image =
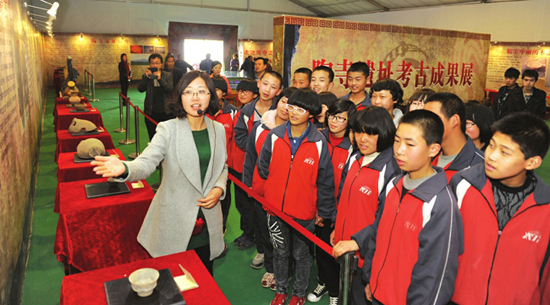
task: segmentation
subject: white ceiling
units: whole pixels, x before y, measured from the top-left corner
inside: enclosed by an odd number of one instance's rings
[[[311,11],[321,17],[329,17],[386,12],[391,11],[422,8],[439,6],[443,6],[467,4],[494,3],[524,1],[525,0],[479,0],[475,1],[469,0],[335,0],[288,0]]]

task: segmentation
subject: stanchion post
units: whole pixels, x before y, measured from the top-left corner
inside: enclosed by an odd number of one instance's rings
[[[139,107],[137,106],[134,107],[135,128],[135,134],[136,138],[135,142],[136,146],[136,151],[135,153],[131,153],[129,156],[130,159],[136,159],[140,154],[140,144],[139,125]]]
[[[114,132],[121,133],[125,132],[126,130],[123,125],[123,101],[124,99],[120,93],[119,94],[119,105],[120,123],[120,128],[115,129]]]
[[[87,73],[85,72],[87,72],[85,69],[84,74],[84,88],[82,88],[82,92],[83,91],[87,92],[88,91],[87,84]]]
[[[92,75],[92,99],[88,100],[91,102],[97,102],[100,100],[95,98],[95,77],[96,76]]]
[[[121,140],[120,139],[119,144],[127,145],[135,143],[135,140],[133,139],[129,139],[130,128],[129,123],[130,125],[130,104],[129,99],[126,105],[126,139]]]
[[[351,282],[354,271],[357,267],[358,260],[354,252],[348,252],[338,258],[337,260],[340,264],[340,275],[339,292],[338,305],[346,305],[350,304],[351,286]]]
[[[91,96],[92,95],[91,90],[91,84],[90,86],[91,80],[89,71],[85,71],[85,72],[87,76],[87,86],[88,90],[87,90],[88,92],[84,95],[88,96]]]

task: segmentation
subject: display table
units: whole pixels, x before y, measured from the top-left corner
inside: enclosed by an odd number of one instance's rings
[[[71,123],[73,118],[77,117],[76,118],[90,121],[97,126],[104,126],[102,118],[100,112],[95,108],[89,108],[90,112],[76,112],[72,113],[69,111],[73,108],[67,108],[65,109],[58,109],[57,114],[54,118],[55,131],[62,130],[67,130]]]
[[[76,152],[78,144],[83,140],[90,138],[96,138],[101,141],[104,145],[106,149],[115,149],[112,139],[109,133],[102,127],[98,127],[99,134],[91,135],[73,136],[66,130],[58,130],[56,133],[57,139],[57,143],[55,155],[55,161],[58,162],[58,155],[61,153],[72,152]]]
[[[57,173],[58,183],[92,179],[95,179],[99,177],[93,170],[94,166],[92,166],[90,162],[80,163],[74,163],[74,156],[75,152],[68,152],[66,153],[60,153],[57,160],[58,166]],[[126,161],[122,153],[119,149],[106,149],[107,153],[111,156],[117,157],[121,160]]]
[[[122,264],[149,258],[149,254],[137,241],[137,236],[154,194],[152,190],[145,180],[140,180],[144,187],[134,189],[129,181],[127,184],[131,192],[126,194],[90,199],[86,199],[85,184],[105,182],[107,178],[60,183],[56,195],[54,210],[59,216],[54,247],[54,251],[59,261],[83,271],[88,271]]]
[[[194,278],[200,287],[182,292],[183,297],[188,305],[223,305],[230,304],[221,290],[193,250],[156,258],[138,261],[131,263],[73,275],[65,276],[62,282],[60,297],[60,305],[107,305],[104,282],[130,276],[129,275],[134,271],[141,268],[153,268],[158,270],[169,268],[174,277],[184,275],[178,264],[181,264]]]
[[[69,101],[67,97],[67,99],[59,98],[61,97],[56,97],[56,101],[55,99],[56,105],[61,104],[69,104]],[[87,103],[89,102],[86,96],[82,96],[81,99],[81,101]]]
[[[70,105],[68,104],[56,104],[53,113],[54,117],[54,121],[59,109],[75,109],[75,107],[74,106],[70,107],[66,107]],[[90,103],[86,103],[88,102],[84,103],[87,109],[93,108]]]

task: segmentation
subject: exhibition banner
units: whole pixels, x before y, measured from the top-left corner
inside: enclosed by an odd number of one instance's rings
[[[504,85],[504,73],[508,68],[513,67],[522,72],[528,69],[533,69],[538,72],[539,78],[535,85],[535,87],[545,91],[550,95],[550,78],[548,75],[548,69],[550,54],[550,46],[547,46],[546,43],[524,42],[499,42],[491,45],[488,61],[487,78],[486,88],[490,90],[497,90]],[[517,81],[520,86],[522,83],[521,78]]]
[[[475,33],[392,25],[284,15],[274,18],[274,69],[283,73],[285,85],[288,85],[293,71],[302,67],[313,69],[321,64],[330,67],[335,71],[335,85],[333,91],[338,97],[347,94],[346,72],[351,64],[358,61],[367,63],[371,71],[370,85],[381,79],[390,78],[399,82],[404,90],[404,97],[409,97],[417,88],[431,88],[437,92],[453,92],[464,100],[484,98],[488,52],[490,44],[490,35]]]

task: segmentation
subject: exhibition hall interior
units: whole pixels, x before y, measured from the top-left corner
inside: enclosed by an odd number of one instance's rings
[[[509,117],[516,97],[526,99],[518,112],[530,112],[548,124],[550,100],[550,0],[271,0],[0,0],[0,165],[0,305],[135,304],[369,304],[370,286],[361,269],[367,258],[353,232],[333,240],[340,227],[339,200],[353,200],[338,192],[347,189],[345,173],[353,170],[351,154],[366,155],[357,143],[364,131],[353,133],[357,122],[348,109],[343,117],[331,112],[335,103],[355,103],[358,118],[364,107],[374,105],[379,92],[392,92],[388,119],[394,121],[399,135],[399,119],[415,112],[411,107],[445,91],[466,104],[466,117],[445,124],[441,156],[446,155],[447,128],[462,127],[459,138],[469,142],[483,161],[493,144],[479,134]],[[334,140],[336,123],[346,124],[344,159],[335,162],[337,153],[321,151]],[[314,141],[307,133],[326,136],[317,143],[318,154],[293,167],[301,149]],[[529,176],[541,177],[537,185],[550,183],[550,163],[542,154],[542,163],[528,169]],[[405,296],[387,297],[382,290],[374,291],[373,304],[405,304]],[[289,128],[280,135],[268,125],[266,112]],[[294,118],[309,111],[303,130],[295,134]],[[467,111],[482,107],[491,118],[488,124]],[[286,140],[290,156],[281,158],[275,150],[283,144]],[[346,249],[340,256],[340,239],[359,247]],[[389,82],[398,87],[397,92],[375,87]],[[297,98],[315,95],[315,107]],[[548,236],[537,234],[541,247],[548,247]],[[358,224],[369,229],[375,217],[385,217],[380,209],[370,222]],[[319,199],[329,193],[330,213]],[[538,291],[542,300],[550,300],[550,289]],[[315,87],[321,76],[326,77],[324,90]],[[464,240],[468,246],[468,223],[465,217]],[[550,252],[537,256],[545,266]],[[321,167],[324,155],[329,161],[330,170]],[[358,82],[357,73],[365,84],[356,92]],[[398,161],[396,171],[409,172]],[[320,179],[329,171],[330,184]],[[471,127],[479,126],[476,139]],[[307,165],[320,169],[308,173]],[[502,108],[509,95],[509,109]],[[533,111],[535,96],[540,103]],[[360,192],[377,192],[365,187]],[[454,304],[466,304],[453,297]]]

